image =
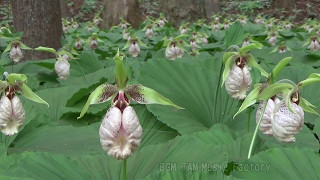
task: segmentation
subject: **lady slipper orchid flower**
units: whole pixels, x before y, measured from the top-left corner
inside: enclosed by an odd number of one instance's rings
[[[252,81],[249,69],[244,60],[239,60],[239,62],[237,62],[233,65],[227,78],[225,82],[225,86],[227,91],[233,98],[241,100],[245,98],[246,97],[246,93],[250,88]]]
[[[187,28],[185,27],[183,27],[180,32],[180,34],[186,34],[187,32]]]
[[[67,25],[63,25],[63,31],[64,33],[68,33],[69,29],[69,26]]]
[[[23,55],[21,50],[19,46],[19,43],[14,43],[13,42],[12,47],[10,51],[10,57],[13,61],[15,63],[19,62],[22,57],[23,59]]]
[[[209,43],[208,42],[207,37],[203,36],[201,38],[201,43],[205,45]]]
[[[313,39],[312,37],[309,45],[308,48],[313,51],[315,51],[320,50],[320,45],[317,37],[314,37]]]
[[[285,26],[285,29],[288,31],[292,29],[292,25],[289,23],[288,22]]]
[[[275,45],[277,41],[277,34],[275,33],[271,33],[271,34],[268,41],[270,43],[268,44]]]
[[[285,53],[287,48],[285,47],[287,46],[282,46],[277,49],[279,49],[279,53]]]
[[[196,32],[192,32],[192,38],[196,39],[198,37],[198,33]]]
[[[250,44],[250,39],[249,38],[245,38],[244,43],[243,41],[242,47],[246,46]]]
[[[134,109],[130,106],[126,105],[125,107],[121,107],[121,109],[115,105],[115,106],[110,107],[108,111],[104,117],[100,127],[99,133],[100,137],[100,142],[104,151],[110,156],[114,157],[117,159],[127,159],[137,148],[140,144],[142,135],[142,128],[139,122],[139,120]]]
[[[158,23],[160,27],[164,27],[165,25],[165,21],[162,19],[160,19]]]
[[[130,38],[130,41],[129,39],[123,49],[124,51],[124,49],[128,49],[128,53],[133,57],[137,57],[140,53],[141,49],[140,50],[140,46],[146,48],[148,47],[138,38],[139,37],[134,36]]]
[[[34,49],[38,51],[42,51],[49,52],[55,54],[57,58],[55,59],[57,60],[54,67],[59,79],[64,80],[68,79],[70,74],[70,65],[68,61],[72,60],[74,57],[72,54],[63,49],[61,49],[57,51],[56,50],[52,48],[44,47],[41,46]]]
[[[99,25],[102,20],[99,16],[99,14],[98,14],[94,17],[93,22],[95,25],[95,26],[99,26]]]
[[[124,40],[128,40],[128,39],[130,35],[128,31],[126,30],[124,30],[123,33],[123,38]]]
[[[274,98],[268,100],[266,108],[259,126],[260,131],[264,134],[270,136],[272,136],[272,120],[275,107],[281,102],[278,98]],[[258,109],[256,113],[256,120],[258,124],[258,122],[262,112],[262,110],[265,104],[265,101],[261,101],[259,105]]]
[[[20,61],[23,57],[22,49],[27,50],[33,50],[21,42],[19,37],[16,38],[14,38],[8,45],[4,51],[5,52],[11,51],[9,53],[10,57],[14,63],[16,63],[20,62]]]
[[[226,29],[230,28],[230,23],[228,21],[224,23],[224,30],[228,30]]]
[[[190,43],[191,49],[195,50],[198,49],[198,45],[197,44],[196,39],[192,38],[191,40],[190,38]]]
[[[284,101],[283,103],[278,104],[276,108],[275,107],[274,112],[272,120],[272,129],[273,135],[278,141],[282,142],[291,143],[296,141],[296,139],[294,136],[300,132],[304,123],[304,112],[302,108],[298,105],[294,103],[291,104],[292,108],[295,112],[291,112]]]
[[[93,29],[93,27],[92,26],[88,26],[88,30],[87,28],[88,32],[88,33],[92,33]]]
[[[153,37],[153,33],[152,26],[148,26],[146,31],[145,34],[148,38],[152,38]]]
[[[77,29],[79,26],[77,22],[73,22],[71,26],[72,28]]]
[[[75,44],[75,48],[79,50],[82,49],[82,43],[80,38],[77,38]]]
[[[0,129],[3,134],[9,136],[11,136],[18,133],[18,129],[23,125],[25,118],[25,111],[21,102],[18,96],[14,95],[9,97],[4,95],[1,97],[0,104]]]
[[[121,17],[121,21],[118,27],[119,27],[124,30],[128,29],[128,27],[130,24],[122,18]]]
[[[241,25],[244,26],[248,23],[247,22],[245,18],[243,16],[240,20]]]
[[[64,80],[68,79],[70,75],[70,65],[68,61],[68,60],[61,58],[62,59],[58,59],[55,64],[54,69],[55,67],[55,72],[56,72],[59,78],[59,79]]]
[[[0,130],[5,136],[10,136],[14,135],[18,133],[19,129],[23,124],[25,119],[25,111],[19,97],[18,97],[17,93],[21,93],[26,98],[36,102],[45,104],[49,105],[32,91],[25,83],[27,79],[26,75],[20,74],[15,74],[13,73],[9,75],[6,71],[4,74],[6,77],[6,81],[0,81],[0,91],[2,95],[0,102]]]
[[[215,22],[213,25],[212,29],[215,31],[216,31],[220,30],[220,26],[219,26],[218,22]]]
[[[94,38],[93,37],[90,43],[90,48],[94,50],[98,47],[98,43],[96,39]]]
[[[162,13],[161,12],[158,22],[158,24],[161,28],[165,26],[165,24],[167,21]]]
[[[183,48],[182,50],[182,45],[177,41],[172,41],[172,42],[168,44],[167,49],[166,47],[165,55],[168,60],[175,60],[177,58],[181,58],[183,56],[184,52]]]
[[[103,42],[97,35],[96,33],[92,33],[92,35],[88,38],[86,42],[87,46],[88,47],[89,47],[93,50],[97,49],[98,46],[100,42]]]
[[[252,81],[250,71],[252,67],[258,68],[263,76],[269,76],[260,66],[255,60],[251,54],[247,53],[249,50],[262,48],[262,44],[258,43],[253,43],[248,45],[241,48],[237,46],[231,46],[239,51],[237,52],[226,52],[223,57],[223,61],[225,64],[222,80],[222,85],[225,84],[226,91],[234,98],[240,100],[246,98],[246,92],[250,89]],[[233,66],[230,68],[231,64]]]
[[[136,57],[138,56],[140,52],[140,48],[138,42],[135,40],[131,40],[130,39],[131,43],[129,47],[129,53],[132,57]]]
[[[154,104],[169,105],[180,109],[182,108],[178,106],[152,89],[142,86],[141,84],[127,85],[128,77],[123,62],[123,58],[118,51],[114,59],[116,63],[116,85],[108,84],[103,84],[99,86],[91,93],[78,118],[83,117],[90,105],[102,103],[112,99],[112,105],[106,114],[100,128],[99,134],[102,147],[107,153],[109,155],[117,159],[127,159],[140,144],[142,133],[142,129],[137,116],[134,110],[130,105],[130,99],[141,104]]]

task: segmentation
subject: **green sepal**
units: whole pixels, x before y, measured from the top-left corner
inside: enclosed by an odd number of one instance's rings
[[[269,75],[269,78],[271,78],[271,82],[274,83],[275,81],[275,80],[279,74],[283,69],[292,59],[292,57],[287,57],[285,58],[284,58],[278,63],[274,69],[273,68],[272,74]]]
[[[176,41],[180,40],[185,37],[188,37],[188,35],[184,34],[182,34],[174,38],[174,40],[178,40]]]
[[[311,38],[310,38],[301,46],[304,47],[310,44],[311,42]]]
[[[7,81],[0,81],[0,93],[6,89],[9,85]]]
[[[109,84],[103,84],[99,86],[98,86],[90,95],[86,103],[83,107],[81,111],[80,116],[76,119],[78,119],[82,118],[87,111],[90,105],[94,104],[98,104],[103,103],[110,100],[118,91],[117,92],[117,87],[113,85]]]
[[[123,60],[124,56],[120,56],[120,55],[119,48],[117,53],[113,59],[115,60],[116,64],[116,70],[115,75],[117,76],[115,76],[117,87],[120,89],[124,89],[122,88],[126,87],[126,84],[128,80],[128,76],[124,65],[123,62]]]
[[[253,56],[250,54],[248,55],[249,65],[256,68],[260,70],[262,76],[268,77],[268,73],[265,71],[264,70],[255,60]]]
[[[35,48],[36,51],[49,52],[55,54],[56,54],[56,50],[52,48],[39,46],[40,47]]]
[[[264,100],[266,101],[268,100],[275,95],[280,92],[282,92],[288,89],[292,89],[294,86],[292,84],[286,83],[275,83],[277,84],[272,84],[266,87],[260,94],[260,95],[256,98],[260,100]]]
[[[285,97],[285,103],[288,108],[292,113],[296,113],[292,107],[291,96],[295,89],[293,88],[289,90]]]
[[[145,44],[139,39],[138,38],[138,43],[140,46],[141,47],[148,48],[146,44]]]
[[[8,80],[9,85],[13,85],[17,82],[20,82],[25,83],[27,81],[27,77],[23,74],[21,74],[11,73],[8,77],[7,82]]]
[[[225,62],[232,56],[238,54],[237,52],[226,52],[225,54],[224,52],[223,59],[223,63],[227,63]]]
[[[45,104],[49,107],[49,104],[45,101],[42,99],[29,88],[26,84],[22,84],[21,89],[22,90],[20,90],[23,96],[28,99],[38,103]]]
[[[320,116],[318,112],[317,112],[312,108],[317,108],[305,99],[301,97],[300,98],[299,106],[302,108],[303,108],[304,111],[314,114],[318,116]]]
[[[63,55],[64,54],[68,55],[70,58],[74,59],[74,56],[72,54],[65,50],[61,50],[57,52],[57,54],[59,57]]]
[[[308,78],[300,82],[299,81],[298,87],[301,88],[307,85],[309,85],[315,83],[320,82],[320,74],[316,73],[312,73]]]
[[[129,40],[128,40],[124,47],[123,46],[122,50],[128,49],[131,43]]]
[[[262,84],[258,83],[260,84],[256,84],[255,83],[254,88],[248,95],[240,107],[238,111],[233,117],[234,118],[240,113],[252,105],[256,103],[257,99],[257,98],[259,95],[259,93],[262,87]]]
[[[222,82],[221,87],[223,86],[229,74],[230,70],[230,65],[232,61],[233,61],[238,57],[237,54],[235,54],[231,56],[226,60],[224,67],[224,69],[222,77]]]
[[[252,43],[250,44],[249,44],[241,48],[240,49],[240,55],[242,56],[248,52],[248,51],[256,49],[260,49],[264,46],[262,44],[258,43]]]
[[[33,49],[29,47],[24,44],[25,43],[19,42],[21,50],[22,49],[27,50],[31,50]]]
[[[10,51],[12,47],[12,42],[10,42],[7,46],[3,53]]]
[[[131,85],[127,87],[126,88],[124,91],[132,100],[138,103],[143,104],[154,104],[167,105],[172,106],[178,109],[185,109],[175,104],[170,100],[166,98],[154,90],[150,88],[142,86],[141,84],[134,84],[136,85]]]

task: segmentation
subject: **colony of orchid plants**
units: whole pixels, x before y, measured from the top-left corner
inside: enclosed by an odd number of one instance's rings
[[[320,164],[320,120],[319,116],[320,96],[320,60],[320,21],[308,19],[304,24],[295,24],[290,21],[264,17],[259,14],[252,22],[245,16],[223,16],[216,14],[210,19],[202,19],[195,22],[186,22],[175,28],[162,13],[159,18],[147,17],[139,28],[134,28],[125,19],[121,19],[119,25],[106,29],[101,28],[102,19],[97,14],[91,22],[78,22],[66,19],[62,19],[64,36],[61,50],[43,46],[35,47],[22,42],[23,32],[16,33],[10,25],[1,22],[0,37],[0,72],[3,76],[0,85],[1,96],[0,105],[0,179],[40,179],[44,177],[48,179],[248,179],[318,179],[320,175],[316,169]],[[27,51],[39,51],[53,53],[55,58],[36,61],[29,61],[23,57]]]

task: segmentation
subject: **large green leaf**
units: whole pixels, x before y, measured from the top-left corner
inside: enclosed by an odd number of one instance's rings
[[[209,129],[214,123],[223,122],[232,117],[237,109],[238,102],[230,97],[224,89],[221,89],[219,82],[221,78],[220,74],[222,69],[222,54],[220,53],[215,56],[200,63],[194,62],[193,64],[180,62],[176,61],[172,62],[162,59],[150,61],[144,66],[138,78],[140,83],[155,90],[185,109],[177,111],[173,108],[156,105],[147,105],[148,109],[162,121],[182,134],[202,130]]]
[[[90,154],[99,154],[103,153],[99,140],[99,127],[101,122],[81,127],[65,126],[44,126],[32,129],[32,130],[17,137],[16,141],[14,142],[14,146],[10,147],[9,152],[12,153],[27,151],[48,152],[58,153],[67,155]],[[133,105],[143,129],[143,135],[140,147],[141,148],[148,145],[153,144],[163,143],[176,137],[178,133],[161,122],[156,119],[143,105]],[[71,121],[78,121],[75,119],[71,119]],[[104,117],[100,117],[101,120]],[[107,108],[105,108],[106,113]]]
[[[268,151],[263,152],[254,156],[250,159],[240,163],[243,169],[237,168],[232,174],[234,177],[248,179],[248,180],[252,179],[269,179],[289,179],[293,180],[310,179],[320,179],[320,172],[317,170],[320,165],[320,160],[318,152],[310,149],[286,148],[276,148]],[[248,171],[243,171],[245,166]]]
[[[243,42],[245,37],[244,34],[244,30],[240,22],[236,22],[230,26],[231,27],[227,29],[225,37],[225,43],[227,48],[228,48],[233,45],[237,45]]]
[[[146,178],[144,179],[147,180],[163,179],[166,180],[176,180],[180,179],[187,180],[195,180],[205,179],[226,180],[235,180],[239,178],[235,178],[232,176],[227,176],[221,172],[218,166],[216,168],[213,164],[211,168],[208,164],[209,169],[208,167],[207,169],[205,164],[201,168],[201,164],[191,163],[186,166],[186,172],[173,171],[172,169],[175,169],[173,164],[172,166],[168,165],[167,167],[168,169],[158,173],[154,174],[152,174]]]
[[[145,178],[151,173],[161,171],[159,169],[167,164],[174,163],[177,165],[187,163],[201,164],[206,163],[212,165],[218,165],[223,172],[229,156],[226,150],[227,145],[233,142],[230,132],[223,126],[217,126],[209,131],[205,131],[178,137],[166,143],[146,146],[135,153],[128,161],[128,179],[134,179]],[[121,179],[121,168],[122,162],[113,159],[104,154],[86,155],[81,156],[77,155],[73,155],[69,157],[53,153],[25,153],[19,154],[15,154],[5,157],[0,163],[0,171],[2,175],[15,177],[34,178],[45,177],[48,179],[70,179],[70,177],[80,179]],[[81,150],[75,150],[76,147],[73,148],[77,153]],[[87,144],[85,140],[82,144]]]

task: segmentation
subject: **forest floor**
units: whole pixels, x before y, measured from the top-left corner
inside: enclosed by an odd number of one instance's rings
[[[293,19],[293,22],[298,23],[305,22],[305,19],[310,18],[320,18],[320,0],[296,0],[295,7],[297,8],[289,9],[274,9],[273,7],[260,9],[255,9],[253,15],[258,14],[262,14],[282,19],[286,18],[287,19]],[[79,21],[84,22],[93,19],[96,13],[100,10],[103,5],[104,0],[66,0],[66,10],[62,16],[65,17],[73,17]],[[0,0],[0,22],[4,20],[12,20],[12,16],[10,4],[10,0]],[[147,0],[143,0],[141,4],[141,8],[143,12],[147,11],[151,8],[159,11],[159,8],[155,7],[150,2],[153,0],[148,0],[148,3],[144,2]],[[242,13],[236,8],[232,8],[225,11],[224,13],[229,14],[237,14]],[[153,12],[152,15],[156,16],[161,12]],[[225,4],[232,1],[228,0]],[[149,13],[142,13],[147,14]]]

